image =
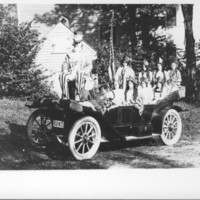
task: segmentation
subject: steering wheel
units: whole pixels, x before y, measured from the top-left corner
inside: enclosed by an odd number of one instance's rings
[[[102,96],[103,96],[102,99],[103,100],[106,107],[108,108],[113,104],[112,101],[115,97],[115,93],[114,92],[107,84],[104,84],[100,86],[99,89]]]

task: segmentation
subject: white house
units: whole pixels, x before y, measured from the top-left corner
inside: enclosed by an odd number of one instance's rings
[[[174,24],[173,22],[171,26],[167,26],[166,29],[166,33],[167,37],[173,41],[177,48],[181,48],[184,49],[185,47],[185,34],[184,23],[184,19],[180,3],[175,6],[176,10],[174,20]],[[200,2],[196,2],[193,7],[193,31],[195,42],[199,42],[200,38],[199,24],[200,20]]]
[[[60,97],[61,91],[58,77],[61,71],[61,66],[65,58],[67,51],[72,45],[74,36],[74,32],[69,28],[69,22],[67,18],[63,16],[56,25],[50,26],[45,25],[45,23],[35,23],[35,21],[32,22],[32,29],[36,30],[40,32],[40,39],[44,38],[45,40],[41,47],[41,48],[36,58],[36,64],[40,65],[41,69],[43,70],[45,75],[49,75],[50,77],[48,81],[53,84],[53,89]],[[43,14],[53,9],[55,5],[48,4],[44,5],[32,4],[34,5],[26,4],[17,4],[18,20],[19,23],[24,22],[31,22],[34,18],[35,14]],[[83,40],[83,48],[87,58],[95,61],[97,52],[88,44]]]
[[[45,37],[45,40],[41,47],[41,48],[36,58],[36,63],[41,65],[42,70],[44,70],[46,75],[50,75],[49,81],[53,83],[53,89],[59,96],[61,93],[61,91],[58,78],[61,71],[61,66],[65,58],[67,52],[71,47],[73,43],[74,33],[69,29],[68,24],[68,20],[64,17],[62,17],[57,25],[54,26]],[[97,52],[92,48],[85,42],[83,40],[83,46],[84,52],[86,57],[91,60],[95,60]]]

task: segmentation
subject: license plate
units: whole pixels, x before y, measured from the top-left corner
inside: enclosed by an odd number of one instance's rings
[[[58,128],[64,128],[64,122],[63,121],[53,120],[53,127]]]

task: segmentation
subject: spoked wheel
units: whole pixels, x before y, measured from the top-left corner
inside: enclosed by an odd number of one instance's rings
[[[68,144],[71,152],[75,159],[80,160],[89,159],[93,157],[96,153],[99,147],[101,139],[101,130],[99,125],[97,121],[92,117],[87,116],[80,119],[74,124],[69,134],[68,140]]]
[[[36,110],[36,111],[32,113],[27,122],[27,137],[29,141],[32,146],[38,149],[42,149],[46,148],[46,145],[53,139],[52,130],[52,121],[49,117],[44,111],[40,110]]]
[[[172,109],[168,110],[163,119],[162,128],[161,140],[162,140],[165,145],[172,145],[178,142],[179,139],[181,135],[182,129],[182,122],[179,114],[176,110]]]

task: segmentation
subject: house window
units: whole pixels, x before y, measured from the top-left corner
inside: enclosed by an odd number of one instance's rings
[[[166,25],[167,27],[171,27],[176,26],[176,7],[171,7],[169,11],[166,15]]]

